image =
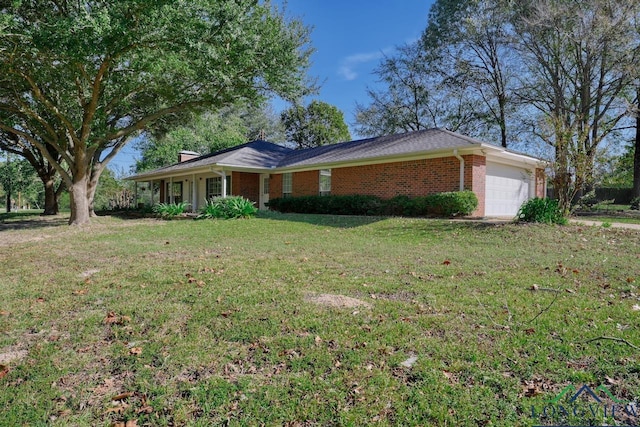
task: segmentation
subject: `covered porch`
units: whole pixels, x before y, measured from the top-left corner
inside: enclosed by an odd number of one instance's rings
[[[261,209],[265,209],[268,201],[269,183],[269,174],[235,171],[220,169],[209,169],[211,170],[187,174],[173,174],[166,176],[150,176],[141,174],[131,178],[135,183],[135,205],[140,208],[149,207],[159,203],[176,204],[187,203],[187,211],[196,212],[206,205],[207,201],[216,197],[241,196],[252,201]]]

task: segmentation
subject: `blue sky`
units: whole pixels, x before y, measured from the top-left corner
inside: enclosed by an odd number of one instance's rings
[[[286,15],[299,19],[312,29],[311,38],[312,44],[316,51],[312,57],[311,76],[316,77],[321,84],[320,93],[313,98],[335,105],[344,113],[345,120],[350,127],[353,138],[359,137],[353,130],[355,106],[357,102],[367,105],[368,101],[365,89],[376,86],[376,78],[372,73],[384,55],[392,53],[395,47],[418,39],[426,26],[428,11],[434,0],[287,0]],[[139,155],[132,145],[127,145],[110,164],[111,169],[127,173]],[[274,102],[274,108],[278,111],[287,107],[280,102]],[[283,4],[284,0],[272,0],[276,4]]]

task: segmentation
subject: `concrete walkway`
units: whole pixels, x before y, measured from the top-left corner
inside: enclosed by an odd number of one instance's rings
[[[514,217],[486,217],[484,218],[466,218],[452,219],[453,222],[457,221],[472,222],[491,224],[506,224],[514,222]],[[603,222],[599,221],[587,220],[579,218],[569,218],[569,224],[576,225],[591,226],[602,227]],[[619,228],[635,230],[640,230],[640,224],[626,223],[620,223],[610,222],[610,228]]]
[[[579,225],[592,226],[596,226],[600,227],[604,224],[602,221],[598,221],[586,220],[578,218],[572,218],[569,220],[570,224]],[[640,230],[640,224],[624,223],[620,223],[610,222],[610,228],[622,228],[627,229]]]

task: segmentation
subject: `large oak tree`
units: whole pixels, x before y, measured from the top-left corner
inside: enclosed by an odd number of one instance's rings
[[[92,202],[100,175],[109,161],[134,137],[157,121],[187,111],[212,110],[237,101],[251,102],[261,100],[271,92],[293,99],[305,91],[308,60],[308,30],[298,22],[289,20],[269,4],[252,0],[102,0],[82,1],[60,0],[17,0],[2,3],[0,26],[0,129],[35,147],[54,166],[69,190],[71,197],[71,224],[79,225],[87,223],[92,213]]]

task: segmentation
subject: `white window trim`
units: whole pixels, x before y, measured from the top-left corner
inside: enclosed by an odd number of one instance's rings
[[[293,188],[292,182],[293,180],[292,173],[288,172],[282,174],[282,193],[283,197],[288,197],[292,195],[292,186]]]
[[[319,171],[319,195],[331,195],[331,177],[332,173],[331,169],[323,169]]]

